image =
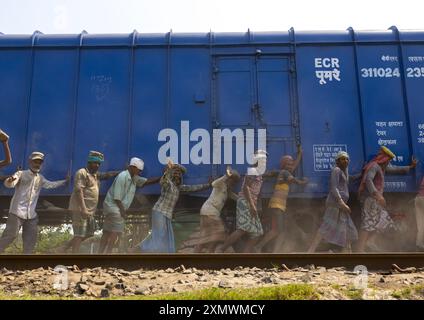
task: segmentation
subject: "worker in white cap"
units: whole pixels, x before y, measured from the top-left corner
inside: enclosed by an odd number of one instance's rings
[[[19,233],[22,226],[23,228],[23,249],[24,253],[29,254],[33,252],[37,239],[37,231],[38,216],[35,210],[41,189],[54,189],[66,185],[69,180],[69,176],[63,180],[51,182],[38,172],[40,172],[44,159],[44,154],[40,152],[33,152],[29,158],[29,165],[30,169],[21,171],[17,171],[14,175],[5,180],[4,185],[8,188],[15,188],[15,192],[11,202],[6,227],[0,239],[0,253],[4,251],[6,247],[12,243]]]
[[[9,137],[5,132],[0,129],[0,141],[3,145],[4,152],[5,158],[4,160],[0,160],[0,168],[2,168],[12,163],[10,148],[8,143]]]
[[[267,153],[263,150],[257,150],[253,155],[253,166],[248,168],[247,173],[244,177],[236,206],[236,225],[235,229],[226,239],[222,246],[217,248],[215,252],[224,252],[231,246],[244,237],[248,235],[243,251],[245,253],[253,252],[253,248],[263,234],[263,229],[259,214],[260,210],[260,193],[263,181],[263,175],[266,169]]]
[[[221,216],[221,212],[228,199],[232,199],[237,201],[237,196],[233,191],[233,189],[241,177],[236,170],[231,169],[231,167],[227,166],[226,174],[216,179],[212,183],[212,191],[209,197],[200,209],[200,235],[198,238],[184,242],[189,246],[192,244],[195,245],[194,253],[199,253],[205,250],[209,253],[214,253],[218,244],[225,241],[227,235],[225,228],[225,224]]]
[[[159,182],[160,178],[151,178],[149,179],[139,176],[144,168],[144,161],[141,159],[135,157],[131,159],[127,170],[121,172],[115,179],[112,185],[109,189],[103,204],[104,223],[103,224],[103,234],[100,242],[99,253],[110,253],[118,237],[124,231],[126,214],[135,196],[136,188],[141,188],[147,185]]]

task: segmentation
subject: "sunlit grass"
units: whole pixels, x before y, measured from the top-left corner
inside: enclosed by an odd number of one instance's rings
[[[319,299],[319,295],[315,290],[313,286],[306,284],[287,284],[287,285],[267,287],[231,289],[211,288],[196,291],[168,294],[146,296],[134,296],[124,297],[124,299],[132,299],[165,300],[315,300]],[[116,299],[115,297],[111,299]]]

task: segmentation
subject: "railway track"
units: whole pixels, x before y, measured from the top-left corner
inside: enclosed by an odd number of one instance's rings
[[[352,254],[324,253],[306,254],[302,253],[280,254],[233,254],[123,254],[101,255],[75,255],[71,254],[61,255],[0,255],[0,267],[15,270],[24,270],[50,267],[76,265],[80,268],[109,267],[121,268],[126,270],[147,269],[158,269],[175,268],[181,265],[203,269],[211,269],[234,268],[239,266],[265,268],[280,267],[284,265],[288,268],[300,267],[312,264],[329,268],[342,266],[351,269],[358,265],[364,265],[369,270],[390,270],[394,263],[401,268],[412,267],[420,268],[424,267],[424,253],[356,253]]]

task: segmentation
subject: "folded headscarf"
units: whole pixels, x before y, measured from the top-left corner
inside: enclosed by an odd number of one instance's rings
[[[104,155],[102,153],[95,151],[90,151],[89,153],[88,160],[86,161],[91,162],[98,162],[100,163],[104,161]]]
[[[375,163],[380,165],[385,163],[388,161],[392,160],[395,156],[387,147],[383,146],[382,146],[379,151],[379,152],[370,162],[365,165],[362,171],[361,182],[358,191],[358,195],[359,195],[365,190],[366,184],[366,176],[369,170]]]

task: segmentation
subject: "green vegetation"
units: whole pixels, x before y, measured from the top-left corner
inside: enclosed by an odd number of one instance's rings
[[[395,298],[398,299],[414,299],[414,296],[419,296],[424,297],[424,284],[419,284],[421,285],[417,285],[398,290],[393,291],[391,295]]]
[[[49,253],[52,249],[61,245],[68,241],[72,238],[71,229],[71,225],[65,225],[61,226],[43,226],[39,227],[39,231],[38,240],[35,249],[35,253]],[[18,254],[22,253],[23,249],[22,237],[20,233],[13,244],[8,247],[5,251],[5,253],[10,254]]]
[[[360,289],[350,288],[346,290],[344,290],[345,295],[350,299],[353,300],[362,300],[363,298],[364,293],[363,289]]]
[[[403,288],[405,289],[397,290],[393,291],[391,295],[395,298],[398,299],[410,299],[412,294],[412,292],[411,288]]]
[[[30,294],[32,293],[26,292],[21,295],[16,295],[3,292],[0,292],[0,300],[62,300],[60,299],[69,300],[74,299],[76,298],[68,297],[64,297],[57,295],[34,295]],[[83,298],[87,299],[86,297]]]
[[[290,284],[281,286],[255,288],[233,289],[211,288],[196,291],[167,294],[163,294],[144,296],[140,295],[132,296],[116,296],[105,299],[118,300],[319,300],[319,295],[311,285],[303,284]],[[83,296],[75,298],[73,297],[65,297],[57,295],[32,295],[26,291],[21,296],[0,292],[0,300],[58,300],[63,299],[67,300],[72,299],[95,299],[97,298]]]
[[[158,300],[319,300],[319,295],[311,285],[305,284],[289,284],[280,286],[267,287],[235,289],[210,288],[197,291],[178,293],[157,295],[145,296],[134,296],[126,297],[123,299],[139,300],[139,299]],[[114,297],[111,299],[122,299],[121,297]]]
[[[217,288],[209,288],[201,290],[176,293],[146,295],[124,296],[112,296],[109,298],[97,298],[83,295],[67,297],[57,293],[49,295],[32,295],[30,292],[26,291],[19,295],[4,292],[0,292],[0,300],[196,300],[319,300],[324,293],[311,285],[307,284],[289,284],[269,287],[229,289]],[[393,291],[390,295],[397,299],[418,299],[424,297],[424,284]],[[356,289],[352,287],[346,289],[336,284],[332,284],[332,288],[339,291],[347,298],[354,300],[358,300],[363,299],[364,291],[361,289]]]
[[[335,290],[339,291],[341,293],[346,297],[349,299],[354,300],[362,300],[364,295],[364,290],[362,289],[357,289],[352,286],[350,286],[347,288],[342,286],[338,284],[331,284],[330,287]]]
[[[340,290],[338,291],[342,290],[342,289],[341,285],[337,284],[331,284],[330,287],[336,290]]]
[[[416,295],[423,297],[424,297],[424,284],[422,284],[414,286],[414,290]]]

